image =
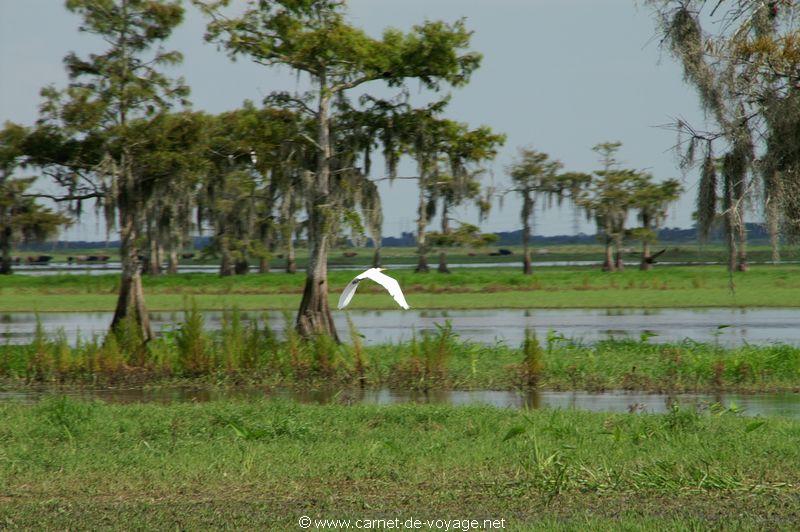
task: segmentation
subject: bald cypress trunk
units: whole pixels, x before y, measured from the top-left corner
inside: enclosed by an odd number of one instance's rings
[[[268,228],[262,230],[262,236],[261,240],[265,254],[259,258],[259,265],[258,267],[259,273],[268,273],[270,270],[270,260],[273,243],[273,238],[272,229]]]
[[[154,338],[145,304],[141,275],[141,266],[139,258],[139,252],[136,244],[138,237],[135,216],[130,205],[126,205],[120,211],[120,256],[122,273],[119,293],[117,303],[111,325],[112,332],[117,330],[124,321],[131,320],[135,322],[142,341],[146,342]]]
[[[736,233],[736,215],[735,210],[733,185],[730,177],[726,172],[724,183],[724,201],[723,206],[725,210],[725,227],[728,257],[728,269],[730,272],[737,271],[738,267],[737,242]]]
[[[778,193],[773,193],[772,189],[777,188],[775,183],[780,181],[780,177],[778,173],[774,171],[766,185],[768,191],[765,203],[768,233],[769,232],[771,252],[771,259],[773,263],[777,263],[781,261],[780,252],[780,209],[777,200]]]
[[[439,261],[437,270],[439,273],[443,273],[447,274],[451,273],[448,267],[447,262],[447,256],[445,251],[440,251],[439,256]]]
[[[264,256],[259,258],[259,273],[268,273],[270,272],[270,268],[269,257]]]
[[[286,240],[286,273],[296,273],[297,269],[296,259],[296,255],[294,239],[294,230],[288,232],[288,236]]]
[[[533,207],[531,198],[529,193],[525,192],[523,199],[523,217],[522,215],[523,227],[522,239],[523,247],[523,275],[531,275],[532,273],[531,256],[529,246],[531,229],[530,218],[530,213],[533,212]]]
[[[381,265],[381,250],[380,246],[376,246],[376,247],[373,254],[372,266],[375,267],[380,267]]]
[[[0,257],[0,274],[8,275],[12,273],[11,241],[11,226],[5,227],[0,235],[0,249],[3,253]]]
[[[306,282],[296,321],[296,328],[303,337],[308,338],[320,334],[331,336],[335,341],[339,341],[328,300],[327,254],[329,242],[330,220],[330,158],[331,154],[329,113],[330,109],[330,96],[324,75],[320,80],[320,92],[319,107],[317,116],[318,124],[317,140],[318,148],[315,182],[310,193],[310,207],[308,215],[309,262],[306,272]]]
[[[613,260],[612,243],[610,239],[606,237],[605,242],[604,261],[602,266],[602,270],[610,272],[615,271],[615,265]]]
[[[447,201],[443,199],[441,230],[443,235],[449,234],[450,230],[449,229],[448,206]],[[439,259],[438,272],[447,274],[451,273],[447,265],[447,257],[446,252],[443,248],[439,254]]]
[[[161,272],[161,267],[158,242],[151,224],[148,224],[148,234],[149,244],[147,266],[147,272],[149,275],[158,276]]]
[[[640,265],[640,270],[646,271],[652,269],[652,263],[650,259],[651,256],[650,245],[649,241],[644,240],[642,244],[643,245],[642,254],[642,259]]]
[[[168,273],[173,274],[178,273],[179,262],[177,249],[171,241],[170,243],[168,253]]]
[[[737,254],[737,263],[736,267],[737,271],[746,271],[750,268],[747,262],[747,254],[746,249],[747,241],[746,228],[741,211],[739,214],[740,217],[737,234],[738,239]]]
[[[219,239],[221,256],[220,271],[220,276],[230,276],[234,274],[234,263],[227,236],[223,234]]]
[[[771,255],[771,259],[773,263],[779,263],[781,260],[780,250],[779,235],[778,231],[770,229],[770,237]]]
[[[427,258],[426,230],[428,222],[427,217],[425,195],[425,181],[424,170],[420,164],[419,194],[418,203],[417,236],[417,245],[418,263],[415,271],[418,273],[425,273],[429,272],[429,268]]]
[[[616,271],[624,271],[623,252],[621,247],[618,246],[615,248],[614,265]]]

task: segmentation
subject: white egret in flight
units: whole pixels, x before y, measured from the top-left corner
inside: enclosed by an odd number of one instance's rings
[[[356,276],[346,287],[341,294],[338,304],[338,309],[342,309],[346,307],[353,297],[359,283],[365,279],[370,279],[384,287],[398,304],[403,308],[407,310],[409,307],[402,292],[397,280],[382,273],[385,268],[371,268]]]

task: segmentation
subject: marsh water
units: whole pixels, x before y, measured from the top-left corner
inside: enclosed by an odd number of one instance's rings
[[[23,275],[46,276],[46,275],[77,274],[100,275],[121,273],[120,262],[105,262],[107,263],[81,264],[53,263],[49,264],[22,264],[14,266],[14,272]],[[453,263],[448,265],[452,268],[491,268],[495,267],[506,268],[522,268],[522,262],[515,261],[505,262],[463,263]],[[179,265],[177,273],[219,273],[219,266],[215,265],[195,264],[191,265]],[[593,266],[601,264],[597,261],[591,261],[580,260],[576,261],[537,261],[535,266]],[[361,271],[368,267],[362,264],[330,264],[328,270],[346,270]],[[412,269],[416,267],[416,263],[405,263],[403,264],[383,264],[386,269]],[[249,271],[256,274],[259,269],[255,266],[251,266]],[[281,268],[272,269],[272,273],[285,273]],[[626,265],[638,265],[638,262],[626,262]],[[299,266],[298,271],[304,271]]]
[[[643,334],[648,336],[650,342],[678,342],[688,338],[700,342],[714,342],[726,346],[778,343],[800,345],[800,308],[774,308],[752,309],[709,308],[699,309],[499,309],[444,311],[427,310],[349,311],[351,318],[367,343],[401,342],[410,339],[412,335],[432,331],[449,320],[455,332],[463,339],[489,344],[504,342],[510,345],[520,345],[526,328],[534,330],[543,338],[551,330],[565,337],[589,342],[611,338],[640,338]],[[78,336],[86,338],[106,332],[112,316],[110,312],[56,312],[37,315],[45,332],[52,335],[61,330],[69,342],[74,342]],[[0,313],[0,341],[17,344],[30,342],[36,330],[37,316],[29,312]],[[178,328],[184,317],[182,312],[154,312],[150,314],[155,331],[163,331]],[[265,320],[274,331],[279,332],[284,328],[284,315],[279,312],[241,312],[243,320]],[[204,316],[207,330],[220,329],[224,317],[221,311],[204,311]],[[333,316],[340,331],[347,331],[346,313],[336,312]]]
[[[432,331],[449,320],[454,330],[461,338],[489,344],[501,342],[516,346],[521,342],[526,328],[536,330],[542,337],[552,330],[566,337],[591,342],[599,339],[648,336],[649,342],[672,342],[687,339],[724,345],[783,343],[800,345],[800,309],[746,309],[712,308],[705,309],[566,309],[423,311],[351,311],[350,315],[368,343],[397,342],[410,339],[411,335]],[[481,404],[511,408],[566,408],[611,412],[664,412],[675,402],[706,408],[715,403],[728,407],[734,404],[746,415],[782,416],[800,419],[800,394],[687,394],[669,395],[612,391],[600,393],[537,391],[470,390],[466,391],[440,390],[426,392],[388,389],[302,389],[165,387],[161,388],[101,389],[32,389],[0,391],[0,401],[35,402],[54,394],[118,403],[145,402],[192,402],[228,398],[246,399],[268,397],[311,403],[368,404],[425,403],[458,405]],[[42,313],[38,317],[47,335],[62,331],[69,342],[105,333],[111,319],[111,312],[71,312],[67,313]],[[27,343],[33,338],[37,324],[36,313],[0,313],[0,340],[4,343]],[[182,312],[152,312],[151,319],[156,330],[163,331],[178,328],[184,317]],[[280,332],[285,323],[281,312],[241,312],[241,319],[266,321],[274,331]],[[223,312],[204,311],[206,330],[221,328]],[[336,324],[342,332],[347,331],[346,314],[335,313]]]
[[[22,264],[14,266],[14,272],[23,275],[44,276],[48,275],[75,274],[101,275],[110,274],[120,274],[120,262],[106,262],[108,263],[82,264],[55,263],[47,264]],[[485,268],[522,268],[522,261],[504,261],[475,262],[465,263],[449,263],[450,268],[480,269]],[[600,265],[601,261],[595,260],[534,260],[534,267],[595,267]],[[219,273],[219,266],[207,264],[179,264],[178,273]],[[328,270],[347,270],[360,271],[366,269],[365,264],[330,264]],[[670,265],[717,265],[725,263],[718,261],[669,261]],[[387,263],[383,266],[391,270],[404,269],[412,269],[416,267],[415,263]],[[626,266],[635,267],[639,265],[639,260],[623,261]],[[782,260],[780,264],[796,264],[800,261],[792,260]],[[750,261],[750,264],[773,264],[770,262]],[[281,268],[273,268],[272,273],[285,273]],[[257,273],[259,269],[255,266],[250,266],[250,272]],[[300,266],[299,271],[304,270]]]
[[[100,389],[71,389],[55,390],[51,388],[4,391],[0,389],[0,402],[34,403],[54,395],[86,400],[98,400],[110,403],[150,403],[203,402],[221,399],[247,399],[276,398],[310,404],[373,404],[384,405],[406,403],[460,405],[487,405],[504,408],[533,409],[545,408],[576,409],[600,412],[629,412],[664,413],[674,404],[689,405],[703,411],[717,404],[727,408],[734,408],[744,416],[776,416],[800,419],[800,394],[683,394],[669,395],[612,391],[603,393],[542,391],[469,390],[465,391],[441,390],[427,392],[389,389],[297,389],[185,387],[167,387],[162,388]]]

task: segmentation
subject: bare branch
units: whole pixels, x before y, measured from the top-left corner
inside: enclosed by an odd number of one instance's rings
[[[78,201],[88,199],[97,198],[104,195],[101,193],[89,193],[82,195],[75,195],[59,196],[47,194],[39,193],[34,194],[23,194],[23,197],[34,198],[44,198],[49,199],[56,202],[73,201]]]

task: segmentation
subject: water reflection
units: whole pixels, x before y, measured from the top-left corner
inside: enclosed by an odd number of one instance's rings
[[[255,387],[243,388],[183,387],[100,389],[72,389],[56,390],[49,388],[0,391],[0,402],[34,403],[52,395],[61,395],[79,399],[121,404],[140,403],[160,403],[205,402],[222,399],[253,399],[276,398],[308,404],[369,404],[386,405],[408,403],[429,404],[464,405],[483,404],[502,408],[533,409],[551,408],[584,410],[596,412],[624,412],[665,413],[675,402],[704,410],[715,403],[729,408],[734,405],[745,416],[778,416],[800,419],[800,394],[674,394],[655,394],[614,391],[601,393],[545,391],[469,390],[443,390],[421,391],[396,390],[387,388],[373,389],[343,388],[294,389]]]
[[[800,308],[780,309],[768,308],[752,309],[711,308],[711,309],[516,309],[377,311],[349,311],[367,343],[408,341],[414,332],[434,331],[449,319],[455,332],[465,339],[490,344],[500,341],[513,345],[521,343],[526,328],[534,329],[542,339],[552,330],[565,337],[589,342],[615,337],[647,338],[651,342],[678,342],[688,338],[700,342],[715,342],[727,346],[775,343],[800,344]],[[71,343],[79,336],[86,338],[105,333],[111,320],[111,312],[75,312],[71,313],[43,313],[38,316],[46,332],[53,334],[60,330]],[[28,343],[36,330],[36,314],[27,312],[14,313],[0,313],[0,340],[11,343]],[[156,331],[175,329],[183,319],[183,312],[152,312],[150,317]],[[282,312],[242,312],[242,319],[265,321],[273,330],[280,332],[285,325]],[[220,328],[224,314],[218,311],[205,311],[206,328],[212,330]],[[346,312],[335,312],[334,317],[337,327],[342,331],[347,330]]]

